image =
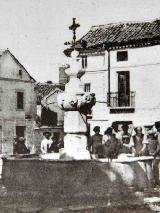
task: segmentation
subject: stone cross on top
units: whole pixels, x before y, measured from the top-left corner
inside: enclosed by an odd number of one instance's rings
[[[72,30],[73,32],[73,39],[72,43],[68,42],[65,42],[65,45],[73,44],[73,48],[75,49],[76,43],[76,29],[81,26],[80,25],[79,23],[76,23],[76,18],[73,18],[73,22],[71,26],[69,26],[69,30]]]

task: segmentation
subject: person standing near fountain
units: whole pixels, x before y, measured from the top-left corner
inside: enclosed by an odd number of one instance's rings
[[[48,153],[49,150],[51,146],[52,142],[51,138],[50,140],[51,134],[50,132],[45,132],[43,133],[44,137],[44,138],[41,143],[41,150],[42,154],[44,154]]]
[[[59,134],[58,133],[54,133],[53,137],[51,138],[52,142],[52,143],[48,151],[51,153],[51,152],[56,153],[60,152],[59,151]]]
[[[95,126],[93,129],[93,131],[96,133],[90,137],[89,146],[90,153],[91,152],[94,154],[98,154],[98,150],[99,148],[102,144],[102,137],[103,137],[100,133],[100,128],[99,126]]]
[[[133,136],[132,136],[131,140],[133,140],[134,145],[133,150],[132,150],[135,155],[135,156],[139,156],[141,153],[141,151],[143,147],[144,134],[142,132],[142,127],[136,127],[135,129],[135,133],[137,133]]]
[[[117,158],[122,145],[121,140],[117,138],[116,131],[114,134],[113,131],[112,127],[108,127],[106,131],[105,130],[104,135],[102,141],[102,142],[104,149],[104,157],[110,159]]]
[[[122,140],[121,144],[122,142],[122,146],[120,152],[120,153],[125,154],[131,154],[132,152],[132,148],[133,150],[134,145],[133,141],[131,139],[131,135],[128,131],[129,128],[128,125],[126,125],[126,124],[122,126]]]
[[[23,137],[19,137],[17,140],[17,142],[15,146],[15,154],[29,154],[30,152],[30,150],[26,147],[25,142],[25,138]]]
[[[16,154],[16,146],[18,141],[18,137],[16,136],[12,139],[14,139],[13,144],[13,154]]]

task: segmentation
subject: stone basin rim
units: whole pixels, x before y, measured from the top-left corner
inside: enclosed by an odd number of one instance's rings
[[[74,163],[81,162],[92,162],[105,163],[130,163],[138,161],[140,162],[152,160],[155,158],[153,156],[139,157],[130,157],[123,159],[113,159],[111,160],[107,158],[93,159],[45,159],[38,157],[40,156],[34,157],[29,157],[29,155],[23,157],[23,155],[18,157],[11,155],[13,156],[3,156],[0,158],[4,161],[30,161],[47,162],[54,162],[59,163],[70,162]],[[156,158],[159,159],[160,159],[160,158]]]

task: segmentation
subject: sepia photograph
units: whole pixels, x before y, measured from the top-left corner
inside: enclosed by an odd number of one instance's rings
[[[0,157],[0,213],[149,213],[160,212],[160,0],[31,0],[0,0]]]

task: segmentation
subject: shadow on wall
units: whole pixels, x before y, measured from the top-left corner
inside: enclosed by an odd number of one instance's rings
[[[12,202],[18,202],[22,204],[26,199],[30,202],[36,203],[43,208],[51,206],[82,205],[105,205],[109,202],[114,205],[124,205],[133,204],[137,199],[134,193],[136,191],[142,191],[146,188],[148,188],[149,182],[143,169],[139,166],[138,162],[126,163],[123,164],[119,163],[103,163],[92,160],[90,161],[51,161],[35,159],[16,159],[14,160],[4,159],[2,177],[4,186],[7,187],[8,191],[16,191],[16,197],[12,197]],[[22,199],[22,190],[26,191],[25,192]],[[32,192],[35,196],[31,196]],[[27,196],[27,198],[23,197]]]

